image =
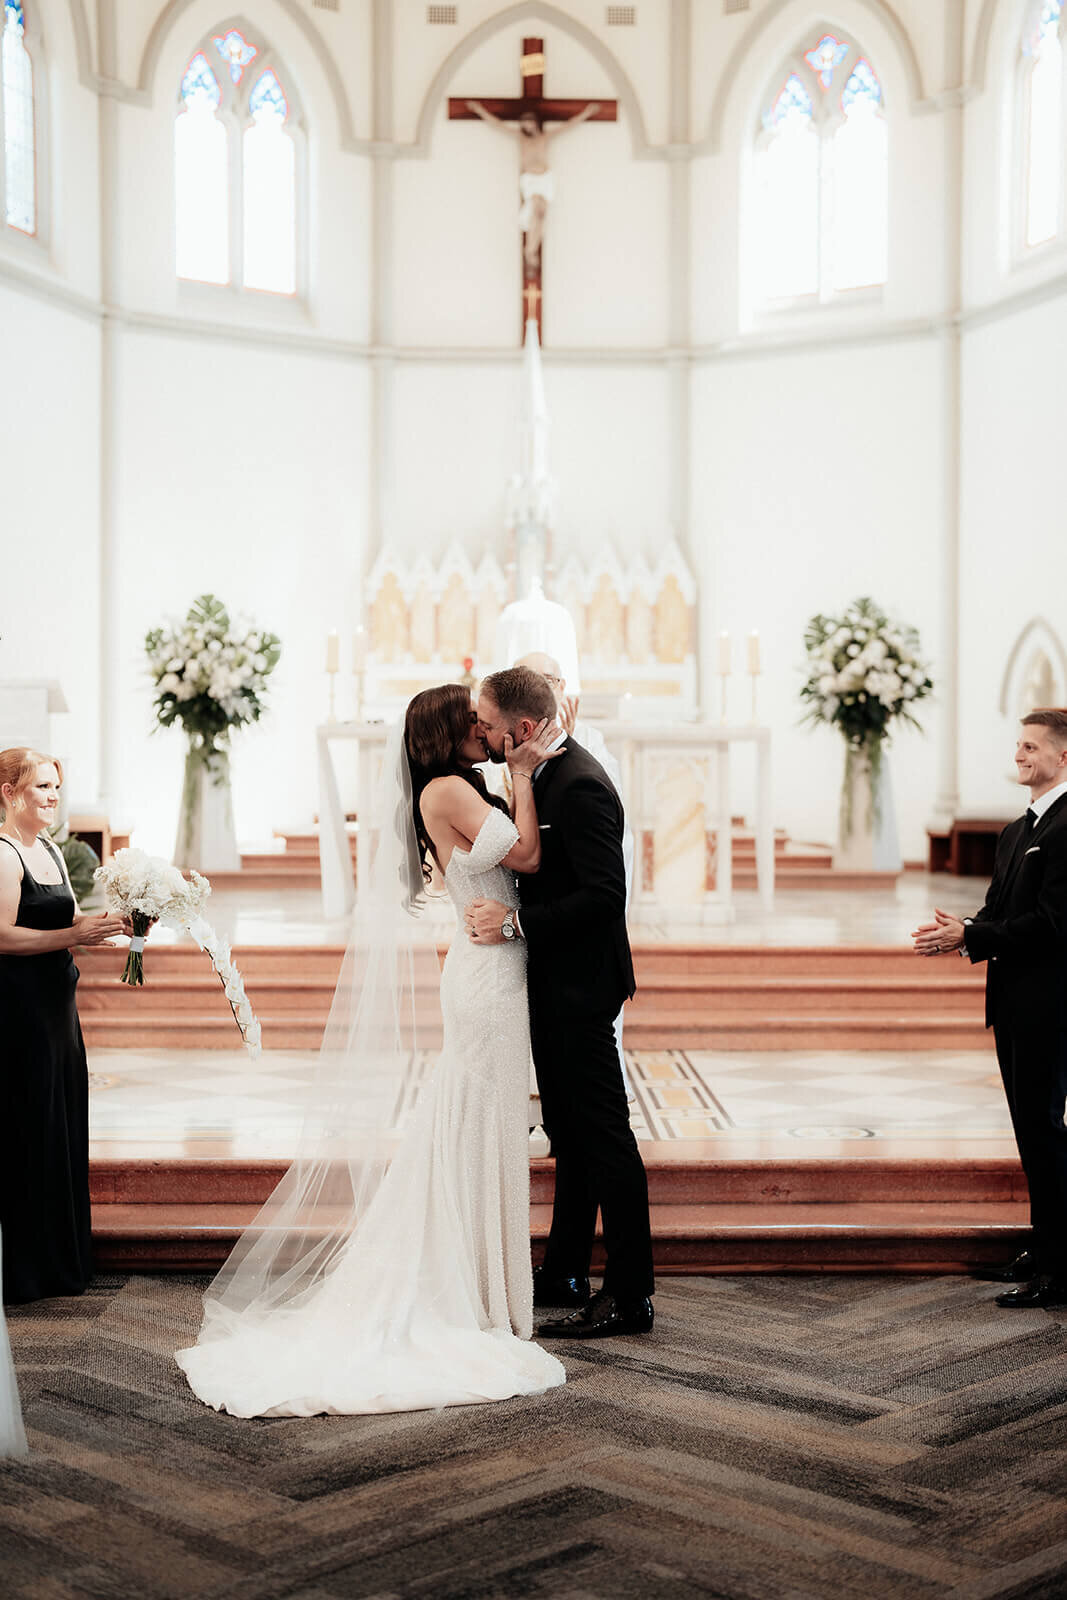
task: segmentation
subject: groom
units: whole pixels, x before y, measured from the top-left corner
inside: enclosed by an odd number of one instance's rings
[[[570,1315],[540,1324],[539,1337],[591,1338],[650,1331],[654,1285],[646,1174],[631,1128],[613,1029],[614,1019],[635,986],[625,919],[622,804],[601,765],[563,733],[557,742],[566,755],[537,768],[532,778],[541,838],[540,871],[519,877],[521,908],[516,915],[498,901],[478,900],[466,909],[467,930],[483,945],[516,936],[527,940],[531,1040],[544,1120],[556,1165],[554,1215],[542,1267],[535,1270],[535,1304],[577,1307]],[[544,675],[516,666],[483,679],[478,701],[479,728],[492,760],[504,761],[507,742],[525,743],[543,718],[556,717],[556,698]],[[606,1258],[603,1288],[590,1298],[588,1273],[598,1208],[601,1214]]]

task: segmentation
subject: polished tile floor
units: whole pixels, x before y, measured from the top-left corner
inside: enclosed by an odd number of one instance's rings
[[[733,1145],[763,1135],[795,1153],[830,1142],[860,1156],[873,1144],[887,1139],[923,1142],[930,1154],[954,1141],[1002,1143],[1011,1134],[992,1053],[908,1052],[715,1052],[709,1051],[628,1051],[628,1065],[634,1093],[632,1124],[639,1140],[716,1140]],[[311,1052],[271,1051],[252,1062],[237,1052],[99,1050],[92,1053],[91,1132],[96,1155],[180,1156],[289,1157],[295,1152],[306,1091],[315,1068]]]
[[[911,872],[903,874],[892,890],[779,889],[772,912],[762,911],[756,891],[742,890],[735,895],[736,921],[723,926],[669,925],[657,921],[635,923],[631,931],[635,943],[651,940],[659,942],[795,945],[905,944],[918,922],[928,920],[934,906],[969,915],[983,903],[987,882],[983,879]],[[348,934],[345,920],[323,918],[319,891],[311,889],[221,889],[212,894],[206,914],[218,932],[235,944],[274,945],[344,944]],[[428,912],[447,934],[454,923],[449,902],[440,900]],[[152,942],[174,942],[182,937],[161,928],[152,933]]]

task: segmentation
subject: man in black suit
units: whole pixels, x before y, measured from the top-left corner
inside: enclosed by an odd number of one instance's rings
[[[973,919],[959,919],[942,911],[914,934],[917,952],[928,956],[955,949],[974,962],[987,961],[986,1025],[993,1028],[997,1054],[1031,1202],[1031,1245],[1005,1267],[975,1268],[974,1276],[1020,1286],[998,1295],[997,1305],[1015,1309],[1067,1304],[1067,1128],[1063,1122],[1067,1097],[1067,709],[1040,709],[1024,717],[1015,759],[1020,783],[1030,788],[1031,804],[1024,816],[1007,826],[998,839],[992,880],[985,904]]]
[[[625,920],[622,802],[602,767],[583,747],[561,733],[556,745],[565,755],[542,765],[532,777],[542,845],[539,871],[520,877],[521,908],[516,915],[500,902],[480,900],[467,909],[467,931],[482,944],[518,936],[527,942],[531,1040],[544,1120],[556,1166],[553,1218],[543,1264],[535,1272],[535,1304],[577,1309],[538,1328],[540,1337],[600,1337],[617,1333],[646,1333],[652,1328],[654,1286],[646,1173],[632,1131],[613,1027],[614,1018],[636,988]],[[544,717],[556,718],[556,696],[544,676],[517,666],[485,678],[478,698],[479,727],[491,757],[503,761],[508,743],[524,743]],[[606,1258],[603,1288],[590,1298],[588,1274],[598,1208],[601,1214]]]

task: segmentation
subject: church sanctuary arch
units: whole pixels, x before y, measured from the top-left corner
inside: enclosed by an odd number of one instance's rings
[[[346,89],[340,72],[325,42],[312,21],[294,0],[272,0],[272,4],[283,13],[302,37],[315,58],[334,104],[341,146],[346,151],[362,152],[368,150],[368,142],[356,136]],[[172,32],[196,0],[168,0],[157,19],[145,44],[138,75],[137,96],[150,104],[155,94],[154,87],[162,53]]]
[[[1002,677],[998,708],[1002,715],[1011,718],[1023,714],[1023,700],[1043,699],[1047,691],[1049,703],[1062,703],[1067,697],[1067,650],[1057,632],[1044,617],[1034,617],[1023,628],[1012,647]],[[1035,677],[1048,678],[1040,691],[1033,682]]]
[[[894,104],[910,103],[912,110],[931,110],[935,105],[925,94],[919,61],[908,32],[894,10],[883,0],[849,0],[847,5],[832,6],[826,14],[819,6],[800,5],[797,0],[773,0],[752,22],[728,58],[713,95],[706,136],[694,146],[694,154],[717,154],[722,148],[727,125],[746,125],[756,100],[763,91],[768,61],[793,49],[802,33],[838,26],[876,49],[881,77],[901,74],[906,96],[892,95]],[[869,20],[876,26],[868,38]]]
[[[66,7],[69,17],[79,81],[83,86],[93,88],[98,87],[94,68],[89,27],[85,8],[86,0],[67,0]]]
[[[626,72],[610,49],[581,23],[550,4],[535,0],[531,3],[519,3],[495,14],[470,32],[443,61],[429,86],[419,113],[414,144],[397,153],[429,157],[435,115],[458,68],[487,40],[503,29],[515,24],[532,25],[538,23],[558,28],[584,47],[603,68],[611,81],[630,128],[634,158],[662,158],[662,149],[650,145],[638,96]]]

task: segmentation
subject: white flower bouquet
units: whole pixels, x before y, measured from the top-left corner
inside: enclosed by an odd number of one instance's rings
[[[132,986],[144,985],[143,954],[146,935],[154,921],[190,934],[197,946],[207,953],[221,982],[248,1051],[254,1059],[261,1051],[261,1028],[245,992],[242,976],[233,962],[229,942],[219,938],[201,914],[212,889],[207,879],[195,871],[187,878],[167,861],[132,848],[121,849],[94,874],[103,888],[110,907],[131,920],[133,936],[121,981]]]

